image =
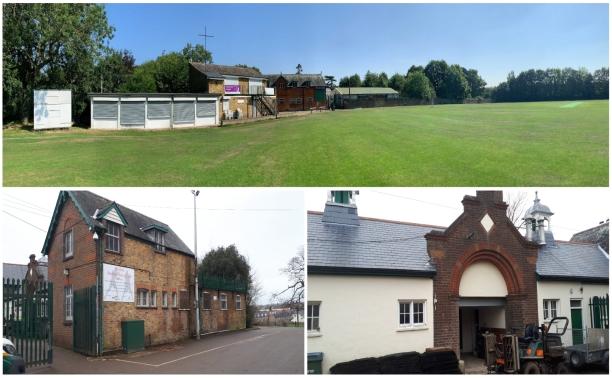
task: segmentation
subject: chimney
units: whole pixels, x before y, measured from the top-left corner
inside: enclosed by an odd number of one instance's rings
[[[475,196],[483,202],[494,203],[502,203],[503,201],[503,192],[501,191],[477,191]]]
[[[322,221],[326,223],[354,226],[359,226],[359,219],[354,197],[358,194],[358,191],[328,191],[328,197],[323,214]]]

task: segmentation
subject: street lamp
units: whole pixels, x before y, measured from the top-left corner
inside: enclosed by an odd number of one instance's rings
[[[199,340],[200,338],[200,322],[199,299],[198,274],[198,260],[197,237],[197,222],[196,199],[200,192],[199,190],[190,190],[193,196],[194,210],[194,244],[195,264],[196,268],[195,273],[195,291],[196,313],[196,339]]]

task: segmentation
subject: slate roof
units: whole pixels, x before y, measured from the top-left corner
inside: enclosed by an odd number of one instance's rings
[[[429,262],[424,235],[434,229],[444,230],[440,227],[397,222],[359,217],[359,226],[322,222],[323,214],[316,212],[308,212],[308,268],[311,273],[334,273],[344,272],[352,274],[371,274],[417,276],[431,276],[435,275],[435,269]]]
[[[268,79],[268,85],[273,86],[277,79],[282,76],[289,82],[296,81],[298,87],[303,87],[305,83],[310,82],[310,87],[325,87],[326,85],[324,78],[321,74],[268,74],[264,76]]]
[[[266,77],[256,70],[252,68],[246,67],[242,67],[230,66],[196,62],[189,63],[196,69],[200,72],[206,75],[210,78],[215,78],[222,79],[224,75],[243,77],[260,78],[264,78]]]
[[[350,95],[362,95],[393,94],[399,94],[397,91],[391,88],[383,87],[350,87]],[[344,95],[349,95],[349,87],[336,87],[335,90],[337,94]]]
[[[3,279],[16,279],[21,280],[25,279],[27,271],[27,265],[21,264],[3,263],[3,276],[2,274]],[[38,267],[39,271],[43,276],[46,281],[48,278],[48,266],[39,264]]]
[[[571,237],[570,241],[575,242],[586,242],[595,244],[599,244],[608,254],[609,252],[609,222],[605,222],[597,226],[580,232],[575,234]]]
[[[191,256],[195,256],[190,249],[167,224],[152,218],[133,210],[119,204],[116,204],[118,208],[124,217],[127,223],[125,233],[139,239],[153,243],[153,239],[145,232],[141,229],[151,225],[158,225],[168,230],[165,236],[165,244],[166,248]],[[115,202],[88,191],[67,191],[60,194],[60,199],[63,193],[64,193],[74,200],[86,222],[90,225],[104,226],[100,221],[93,219],[93,215],[98,211],[102,211],[115,203]],[[46,254],[47,240],[43,249],[43,254]],[[51,227],[49,232],[54,232]]]
[[[554,245],[547,244],[539,250],[536,270],[538,277],[544,279],[567,280],[602,281],[607,281],[609,278],[609,260],[606,254],[595,244],[556,241]]]

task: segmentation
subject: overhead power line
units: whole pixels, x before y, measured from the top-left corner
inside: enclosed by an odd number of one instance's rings
[[[41,231],[45,233],[48,231],[46,230],[41,228],[19,217],[4,210],[2,210],[4,213],[16,219],[20,220],[20,221],[33,227],[36,229]]]

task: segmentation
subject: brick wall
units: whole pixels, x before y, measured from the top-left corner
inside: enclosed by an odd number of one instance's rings
[[[224,330],[234,330],[246,328],[246,298],[245,293],[239,293],[228,291],[204,288],[202,291],[203,296],[205,292],[210,298],[210,309],[205,309],[205,305],[204,300],[201,300],[200,305],[201,322],[200,325],[202,333],[212,332]],[[221,310],[221,303],[220,298],[221,294],[226,294],[228,302],[227,310]],[[236,309],[236,295],[240,295],[241,299],[241,310]]]
[[[54,284],[53,297],[53,340],[55,345],[72,349],[72,322],[65,322],[64,305],[64,286],[72,285],[74,291],[96,285],[96,260],[95,243],[87,225],[82,220],[74,203],[69,198],[61,209],[58,219],[58,224],[51,239],[48,257],[48,270],[49,280]],[[63,254],[63,238],[64,232],[73,230],[74,250],[73,257],[65,260]],[[69,273],[66,277],[63,269],[68,269]]]
[[[157,290],[157,308],[137,308],[136,303],[104,302],[104,350],[108,351],[121,348],[121,320],[128,320],[141,319],[145,321],[145,345],[152,345],[171,342],[190,337],[194,322],[193,305],[193,284],[191,280],[195,271],[195,260],[189,256],[168,250],[164,253],[155,252],[152,244],[125,236],[122,248],[122,255],[106,252],[103,262],[135,269],[135,293],[137,297],[137,289],[146,289],[150,291]],[[181,289],[186,289],[189,296],[188,306],[192,310],[184,310],[172,307],[172,292],[176,292],[179,299]],[[162,291],[168,292],[168,308],[162,308]]]
[[[464,212],[445,232],[432,232],[426,235],[428,252],[437,269],[434,285],[434,292],[436,301],[434,313],[434,344],[438,347],[451,347],[459,356],[459,285],[463,271],[472,263],[486,261],[494,264],[500,271],[506,281],[508,292],[506,300],[506,329],[511,330],[515,327],[522,330],[527,323],[537,323],[537,299],[536,276],[537,245],[527,242],[519,233],[506,216],[507,205],[503,202],[502,191],[478,191],[476,197],[465,196],[463,200]],[[481,220],[487,212],[495,224],[488,234],[481,224]]]

